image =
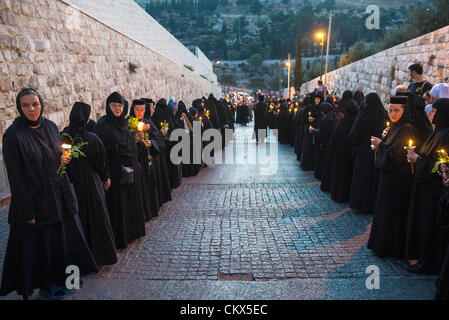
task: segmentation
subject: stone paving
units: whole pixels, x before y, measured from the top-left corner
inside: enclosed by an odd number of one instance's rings
[[[260,175],[258,164],[216,164],[202,170],[197,177],[183,178],[183,184],[172,193],[173,201],[164,205],[158,217],[147,223],[145,237],[133,243],[119,254],[119,262],[112,266],[102,267],[100,273],[87,277],[83,289],[68,299],[299,299],[433,299],[435,276],[424,276],[407,273],[404,261],[377,258],[366,247],[373,217],[356,213],[343,204],[333,202],[329,195],[320,191],[319,184],[311,172],[301,171],[291,146],[279,145],[279,158],[277,174],[273,176]],[[371,265],[379,266],[381,278],[381,290],[366,290],[366,268]],[[0,260],[3,255],[5,243],[5,215],[0,213]],[[246,144],[248,163],[265,145],[257,146],[252,140]],[[251,127],[237,127],[237,134],[250,132]]]

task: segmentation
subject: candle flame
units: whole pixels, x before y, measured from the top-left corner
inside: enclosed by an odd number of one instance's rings
[[[388,122],[386,123],[387,127],[390,127],[390,122]]]
[[[73,147],[72,146],[68,144],[64,144],[60,147],[63,147],[61,148],[65,150],[69,150]]]
[[[137,125],[138,131],[143,131],[144,125],[144,123],[143,122],[139,122],[138,127]]]
[[[410,139],[409,142],[409,147],[411,148],[413,145],[413,140]]]

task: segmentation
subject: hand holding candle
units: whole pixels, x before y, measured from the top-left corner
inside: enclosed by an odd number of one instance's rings
[[[412,175],[414,175],[414,162],[409,161],[415,159],[415,163],[418,156],[414,151],[416,147],[417,146],[413,146],[413,140],[411,139],[410,138],[408,146],[404,146],[404,149],[407,150],[408,153],[407,158],[408,162],[411,163],[411,167]],[[415,157],[414,155],[416,155],[416,159]]]

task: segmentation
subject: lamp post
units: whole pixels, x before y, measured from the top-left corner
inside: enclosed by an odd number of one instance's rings
[[[288,63],[287,61],[286,65],[288,68],[288,96],[289,100],[291,98],[290,95],[290,80],[291,66],[290,53],[288,56]]]
[[[220,83],[219,76],[220,75],[219,72],[220,71],[219,66],[221,63],[222,62],[218,60],[217,62],[216,60],[215,66],[217,74],[217,84]]]
[[[325,34],[320,32],[315,36],[319,39],[321,39],[320,46],[321,44],[321,56],[320,73],[320,80],[322,80],[322,74],[324,51],[324,42]]]

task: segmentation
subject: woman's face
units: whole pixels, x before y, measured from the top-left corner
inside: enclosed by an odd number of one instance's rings
[[[31,121],[36,121],[39,119],[41,112],[41,105],[38,96],[31,94],[27,94],[29,95],[25,95],[20,98],[20,105],[23,112],[26,118]]]
[[[134,108],[134,113],[136,117],[136,118],[141,119],[144,117],[145,111],[145,106],[143,105],[135,105]]]
[[[320,100],[322,100],[318,97],[316,97],[314,98],[315,104],[315,105],[319,105],[320,104]]]
[[[113,102],[109,104],[112,112],[115,117],[120,117],[123,112],[123,104],[114,102]]]
[[[403,105],[399,104],[391,104],[389,107],[388,113],[390,120],[394,123],[399,121],[403,115],[404,109]]]

